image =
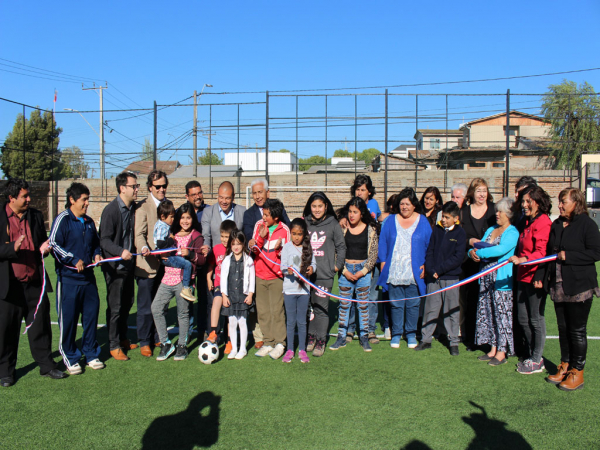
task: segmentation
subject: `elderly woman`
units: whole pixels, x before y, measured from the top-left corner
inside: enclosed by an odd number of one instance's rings
[[[399,348],[402,335],[405,332],[409,348],[415,348],[417,344],[416,334],[418,322],[420,303],[418,296],[426,294],[426,287],[424,279],[424,267],[426,253],[432,231],[427,219],[421,213],[421,206],[415,192],[412,188],[406,188],[401,191],[396,199],[396,209],[400,213],[392,216],[384,223],[380,238],[378,255],[381,262],[381,269],[379,284],[384,292],[389,291],[391,302],[391,316],[392,320],[391,343],[391,348]],[[408,301],[401,299],[417,297]]]
[[[513,325],[512,321],[513,299],[512,282],[513,276],[513,264],[508,264],[480,278],[480,293],[477,312],[477,319],[475,341],[477,345],[490,344],[491,350],[487,353],[477,358],[482,361],[489,361],[488,365],[495,366],[507,363],[506,354],[514,352],[513,343]],[[511,224],[513,199],[504,197],[495,206],[497,223],[486,231],[481,242],[486,244],[475,243],[475,247],[469,251],[469,257],[476,262],[481,262],[481,271],[493,265],[507,260],[513,256],[519,235],[517,229]]]
[[[438,215],[440,215],[443,204],[441,193],[437,187],[431,186],[426,189],[421,198],[420,202],[422,209],[423,213],[429,222],[433,230],[433,228],[438,220]]]
[[[595,265],[600,259],[600,233],[597,225],[588,215],[584,194],[579,189],[567,188],[560,192],[558,206],[560,217],[552,223],[548,244],[548,254],[557,254],[557,261],[548,264],[547,277],[551,298],[554,303],[558,325],[561,360],[556,373],[548,377],[546,381],[558,385],[560,389],[570,391],[582,388],[584,384],[583,372],[586,359],[587,343],[587,333],[586,326],[592,302],[593,295],[600,296]]]
[[[537,265],[529,265],[527,266],[519,266],[517,271],[518,291],[517,301],[518,321],[523,331],[528,348],[528,357],[518,365],[517,371],[522,374],[541,373],[544,369],[543,352],[546,335],[546,330],[544,314],[545,310],[546,292],[543,288],[542,282],[545,271]],[[546,256],[548,239],[552,222],[549,215],[552,206],[549,195],[540,187],[534,185],[526,188],[520,194],[523,212],[526,218],[524,229],[520,233],[517,249],[514,256],[509,261],[517,265]]]
[[[451,201],[454,201],[461,209],[462,207],[467,193],[468,187],[463,183],[458,183],[453,185],[451,189]]]
[[[470,249],[474,243],[481,240],[486,230],[495,224],[495,214],[493,200],[486,181],[481,178],[474,178],[467,191],[466,202],[461,209],[460,222],[466,233],[467,240],[466,251]],[[474,350],[475,328],[479,290],[477,283],[470,283],[461,288],[460,303],[460,327],[463,342],[468,352]],[[473,275],[479,271],[479,264],[467,257],[462,267],[465,278]]]

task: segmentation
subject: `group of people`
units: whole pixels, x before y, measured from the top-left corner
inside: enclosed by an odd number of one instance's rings
[[[250,332],[258,358],[268,356],[289,363],[297,356],[303,364],[325,353],[330,327],[329,305],[336,276],[339,288],[337,337],[329,349],[335,352],[349,344],[357,333],[361,348],[368,353],[380,342],[375,332],[378,317],[392,348],[399,348],[404,337],[409,348],[421,351],[431,348],[433,339],[446,340],[452,356],[458,355],[461,340],[468,350],[485,350],[478,358],[492,366],[505,364],[510,355],[520,356],[517,371],[525,375],[544,371],[545,301],[548,291],[556,307],[562,362],[547,380],[565,390],[582,388],[586,349],[586,325],[593,296],[599,294],[595,265],[600,258],[600,233],[596,224],[588,217],[584,194],[574,188],[563,189],[558,198],[559,219],[550,221],[550,196],[530,177],[522,177],[515,186],[515,200],[505,197],[495,204],[485,179],[452,186],[450,201],[444,203],[439,188],[429,187],[419,199],[414,189],[406,188],[388,198],[383,214],[374,198],[376,192],[369,175],[359,175],[353,182],[348,203],[336,211],[324,192],[314,192],[306,203],[302,216],[290,221],[281,200],[271,199],[267,180],[257,179],[250,184],[255,204],[249,210],[235,203],[234,185],[226,181],[218,187],[217,204],[205,205],[201,186],[195,179],[186,184],[186,202],[177,208],[167,198],[168,181],[166,173],[154,169],[146,180],[147,198],[137,202],[140,185],[135,174],[124,172],[115,178],[118,195],[102,212],[99,229],[87,214],[90,192],[84,184],[75,182],[67,189],[65,210],[55,218],[47,240],[40,212],[29,208],[29,187],[24,180],[9,180],[6,203],[0,214],[0,272],[9,281],[0,288],[0,374],[2,387],[13,385],[21,318],[26,320],[32,353],[44,376],[65,378],[50,356],[49,280],[44,281],[42,258],[51,252],[56,261],[56,294],[60,333],[59,350],[70,375],[82,374],[82,355],[90,369],[104,369],[96,336],[100,303],[93,268],[99,263],[107,284],[107,323],[110,354],[115,360],[128,361],[127,353],[139,347],[142,355],[150,358],[159,346],[158,361],[188,357],[188,343],[194,323],[200,340],[225,341],[228,359],[244,359]],[[167,331],[166,312],[172,298],[176,297],[179,337],[173,344]],[[133,302],[137,282],[137,345],[128,340],[128,318]],[[74,344],[79,318],[83,327],[81,350]],[[452,286],[484,270],[483,276],[458,288]],[[556,253],[557,260],[541,264],[526,263]]]

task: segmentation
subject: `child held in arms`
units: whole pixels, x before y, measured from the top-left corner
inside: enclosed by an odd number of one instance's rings
[[[443,205],[441,220],[434,227],[426,255],[425,268],[427,276],[427,294],[432,293],[458,282],[461,272],[461,265],[465,256],[466,240],[466,233],[459,224],[458,218],[460,210],[455,202],[450,201]],[[419,351],[431,348],[432,336],[438,323],[438,316],[443,309],[444,325],[448,333],[451,356],[459,355],[458,347],[459,339],[458,335],[459,327],[459,289],[455,288],[444,292],[431,295],[426,297],[422,328],[422,342],[414,349]]]

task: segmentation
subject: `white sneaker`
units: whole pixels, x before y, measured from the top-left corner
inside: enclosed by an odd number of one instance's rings
[[[67,367],[67,369],[70,375],[77,375],[82,373],[82,369],[79,363],[77,363],[69,367]]]
[[[241,360],[242,359],[247,355],[247,351],[244,350],[239,350],[235,356],[236,361],[237,360]]]
[[[228,359],[230,360],[235,359],[237,352],[238,354],[237,350],[236,350],[232,348],[231,352],[228,354],[227,359]]]
[[[384,329],[384,339],[389,340],[391,340],[391,331],[389,327]]]
[[[285,347],[280,343],[275,346],[275,347],[269,354],[270,357],[275,360],[279,359],[283,354],[285,350]]]
[[[98,359],[94,359],[94,360],[87,362],[87,366],[95,370],[100,370],[105,368],[105,364]]]
[[[265,345],[259,349],[255,354],[255,356],[262,357],[266,356],[268,354],[273,350],[273,347]]]

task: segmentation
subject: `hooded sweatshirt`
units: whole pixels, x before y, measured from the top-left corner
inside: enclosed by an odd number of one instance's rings
[[[311,243],[317,266],[316,276],[316,280],[333,280],[335,273],[335,268],[342,269],[345,262],[346,248],[344,235],[338,221],[332,216],[326,216],[318,220],[313,219],[312,215],[305,218],[307,225]]]

